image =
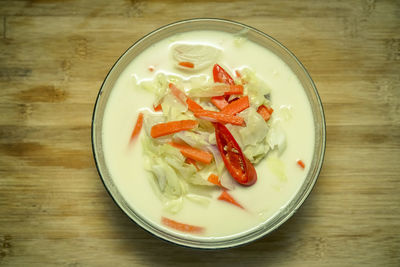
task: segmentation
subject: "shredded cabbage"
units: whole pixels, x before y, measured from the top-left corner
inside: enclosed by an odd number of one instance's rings
[[[164,206],[164,210],[168,211],[172,213],[177,213],[182,209],[183,203],[183,197],[180,197],[176,199],[172,199],[165,201]]]
[[[198,204],[200,204],[204,206],[208,206],[210,203],[210,198],[194,194],[188,194],[187,193],[186,198]]]
[[[267,158],[267,165],[271,171],[279,180],[284,182],[288,180],[287,179],[285,168],[285,164],[282,161],[281,159],[274,155],[271,155],[271,156]]]
[[[291,119],[292,117],[292,107],[289,105],[282,105],[277,111],[278,116],[280,120],[287,121]]]
[[[155,98],[155,103],[158,105],[162,99],[168,92],[169,91],[168,87],[169,83],[182,84],[183,82],[182,78],[178,76],[172,75],[167,75],[164,73],[160,72],[156,74],[156,76],[151,80],[144,80],[139,83],[138,84],[139,87],[154,94]]]
[[[229,86],[225,84],[215,83],[211,83],[213,84],[207,84],[200,87],[195,87],[189,90],[187,90],[187,93],[189,97],[210,97],[223,95],[229,88]]]
[[[264,104],[269,106],[269,102],[268,97],[271,91],[268,85],[256,76],[256,75],[252,70],[248,68],[245,68],[241,70],[242,75],[242,79],[245,83],[244,84],[244,94],[247,94],[249,97],[251,105],[256,108]]]
[[[286,135],[284,131],[281,126],[277,123],[274,123],[273,126],[267,135],[267,141],[271,149],[273,149],[277,148],[280,154],[284,153],[283,152],[286,148]]]
[[[242,142],[243,146],[251,145],[255,145],[258,143],[262,142],[267,134],[268,130],[268,125],[259,113],[252,107],[250,107],[240,113],[239,116],[243,117],[246,123],[246,127],[238,127]]]
[[[187,144],[193,147],[197,148],[202,149],[208,146],[209,145],[208,141],[210,134],[207,132],[202,132],[198,133],[189,131],[182,131],[175,134],[176,138],[181,140]]]
[[[249,107],[237,115],[243,117],[246,123],[246,127],[237,126],[233,125],[227,125],[227,127],[230,131],[233,136],[238,143],[246,157],[253,163],[259,162],[269,151],[269,147],[266,142],[266,137],[270,127],[268,125],[262,117],[253,107]]]
[[[210,85],[210,80],[209,76],[205,75],[193,75],[195,76],[190,76],[189,79],[184,80],[183,84],[184,82],[185,87],[195,88]]]
[[[163,99],[161,104],[164,116],[165,116],[167,121],[177,120],[194,119],[193,115],[187,112],[187,105],[185,105],[174,96],[171,94],[167,94]]]
[[[146,158],[144,168],[152,173],[156,186],[155,187],[159,194],[157,194],[164,203],[165,209],[171,212],[176,212],[182,206],[181,204],[182,198],[187,195],[188,191],[187,189],[189,185],[211,186],[212,184],[207,181],[208,176],[205,176],[213,170],[205,168],[198,172],[193,165],[185,163],[185,157],[181,154],[179,150],[168,144],[154,142],[152,138],[145,136],[142,139],[143,150],[145,151]],[[194,194],[192,192],[192,198],[194,198]],[[181,200],[175,201],[180,198]]]
[[[220,177],[220,181],[222,186],[227,189],[229,190],[233,190],[235,188],[235,184],[233,179],[231,177],[229,173],[226,169],[224,169]]]
[[[213,155],[217,172],[217,174],[221,177],[223,171],[225,166],[221,155],[216,145],[209,145],[207,148]],[[213,136],[215,136],[214,134]]]

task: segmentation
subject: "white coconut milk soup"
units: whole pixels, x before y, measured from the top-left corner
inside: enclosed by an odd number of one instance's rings
[[[122,195],[134,211],[159,228],[179,236],[196,240],[225,239],[241,235],[265,223],[276,215],[295,195],[304,181],[313,156],[314,144],[314,124],[310,106],[303,88],[295,75],[283,61],[270,51],[237,35],[213,31],[194,31],[175,35],[151,46],[131,62],[118,79],[113,89],[105,111],[103,125],[103,139],[105,159],[113,180]],[[223,112],[211,101],[217,94],[226,105],[242,99],[249,102],[249,106],[238,112],[224,117],[218,117]],[[228,152],[231,141],[225,134],[221,137],[227,144],[221,152],[217,142],[213,122],[217,122],[230,132],[241,149],[241,155],[233,145],[232,151]],[[243,160],[235,163],[230,153],[246,157],[255,168],[257,178],[255,182],[251,170],[244,167]],[[228,169],[224,158],[233,166],[242,170],[242,178],[251,180],[240,183]],[[143,114],[143,125],[138,133],[131,139],[139,113]],[[176,144],[197,149],[193,155],[189,155]],[[202,110],[191,111],[187,99],[193,100]],[[268,108],[267,121],[258,108],[262,105]],[[172,121],[187,121],[181,125],[166,124]],[[243,92],[229,94],[230,90],[243,90]],[[216,63],[219,80],[215,82]],[[210,175],[215,179],[216,185],[209,181]],[[185,126],[190,129],[173,132]],[[233,82],[228,79],[224,72],[228,73]],[[237,116],[244,122],[236,121]],[[235,119],[236,125],[231,123]]]

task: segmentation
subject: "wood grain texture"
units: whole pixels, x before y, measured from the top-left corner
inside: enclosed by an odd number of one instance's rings
[[[400,5],[399,1],[354,0],[350,1],[200,1],[156,0],[106,1],[7,0],[0,2],[0,266],[32,266],[55,265],[80,266],[94,265],[143,266],[212,266],[216,265],[273,266],[400,266]],[[91,116],[96,95],[105,76],[116,59],[134,42],[149,31],[171,22],[192,17],[217,17],[236,20],[260,29],[282,42],[303,62],[316,83],[325,108],[327,127],[327,150],[322,172],[312,193],[295,216],[269,236],[241,248],[218,251],[203,251],[178,247],[155,238],[131,222],[112,201],[99,179],[92,157],[90,138]]]

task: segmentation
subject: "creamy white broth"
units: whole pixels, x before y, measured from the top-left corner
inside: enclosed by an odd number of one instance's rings
[[[235,36],[227,33],[210,31],[194,31],[173,36],[151,46],[131,62],[118,79],[109,98],[103,120],[103,143],[105,159],[113,180],[122,195],[133,210],[152,223],[169,232],[194,239],[222,239],[237,235],[241,235],[270,219],[293,198],[303,183],[313,156],[314,142],[314,124],[310,106],[303,88],[295,75],[286,64],[273,53],[258,45],[249,41],[243,41],[239,46],[235,44]],[[168,48],[176,42],[201,43],[215,46],[222,50],[218,63],[231,73],[236,69],[250,67],[271,89],[271,103],[277,115],[281,106],[291,106],[291,119],[279,122],[286,134],[286,149],[279,157],[284,162],[287,180],[283,182],[268,169],[268,156],[256,165],[258,180],[253,186],[245,187],[236,184],[235,189],[228,192],[244,207],[245,211],[224,201],[216,200],[222,190],[213,188],[210,205],[204,206],[185,199],[182,210],[176,214],[165,211],[150,182],[149,175],[143,168],[143,153],[140,138],[129,144],[130,138],[138,112],[142,109],[151,109],[155,96],[135,85],[138,81],[154,78],[158,71],[182,76],[186,78],[193,74],[175,68]],[[205,231],[201,234],[183,233],[161,225],[161,216],[185,223],[204,227]],[[212,65],[200,72],[212,77]],[[307,164],[304,171],[296,163],[299,158]],[[152,72],[148,70],[149,65],[156,69]],[[145,134],[142,128],[141,136]]]

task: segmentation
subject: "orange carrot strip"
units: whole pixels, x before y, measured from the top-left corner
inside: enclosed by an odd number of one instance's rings
[[[244,96],[244,97],[238,99],[230,103],[224,108],[221,111],[222,113],[227,114],[234,115],[248,108],[249,106],[249,101],[248,96]]]
[[[190,158],[186,158],[185,161],[185,163],[191,164],[194,165],[194,166],[197,170],[198,172],[200,169],[197,164],[196,161]]]
[[[154,66],[149,66],[148,69],[151,73],[152,72],[155,70]]]
[[[178,121],[172,121],[164,123],[157,124],[152,127],[151,129],[151,133],[150,133],[153,138],[155,138],[175,133],[180,131],[189,130],[195,128],[198,124],[199,123],[195,120],[182,120]]]
[[[204,232],[204,228],[199,226],[192,225],[178,222],[171,219],[165,217],[161,217],[161,223],[168,227],[169,227],[182,232],[195,233],[200,233]]]
[[[305,163],[301,160],[297,160],[297,164],[303,169],[305,168]]]
[[[218,112],[206,110],[201,110],[203,111],[198,111],[194,112],[194,116],[213,122],[228,123],[230,123],[236,125],[243,125],[245,120],[241,117],[235,116],[236,115],[225,114],[221,112]]]
[[[243,94],[243,89],[244,89],[242,85],[230,85],[229,91],[224,92],[224,95],[239,95]]]
[[[140,133],[143,123],[143,113],[139,113],[137,119],[135,126],[130,139],[131,141],[135,139]]]
[[[154,111],[162,111],[162,108],[161,103],[156,106],[153,105]]]
[[[195,148],[185,144],[182,144],[174,142],[169,142],[169,144],[176,148],[180,150],[180,151],[185,157],[190,158],[197,161],[208,164],[212,162],[213,156],[211,153]]]
[[[225,201],[243,209],[245,208],[239,204],[233,197],[224,190],[218,198],[218,200],[220,200]]]
[[[184,92],[181,91],[175,84],[171,83],[169,83],[169,87],[171,91],[175,96],[182,104],[186,105],[186,99],[187,97]]]
[[[208,181],[211,183],[220,187],[222,187],[222,185],[221,184],[218,176],[214,174],[210,174],[208,178]]]
[[[192,99],[188,97],[186,100],[187,106],[188,104],[188,109],[193,112],[201,110],[203,110],[202,106],[201,106],[193,100]]]
[[[224,96],[215,96],[211,98],[212,105],[213,103],[217,108],[221,110],[229,104],[226,100]]]
[[[242,76],[240,72],[238,71],[240,70],[235,70],[235,73],[238,78],[241,78]]]
[[[271,108],[266,107],[265,105],[261,105],[257,110],[258,113],[263,117],[266,122],[269,120],[273,111],[273,109]]]
[[[181,66],[188,68],[194,68],[194,64],[191,62],[179,62],[178,64]]]

